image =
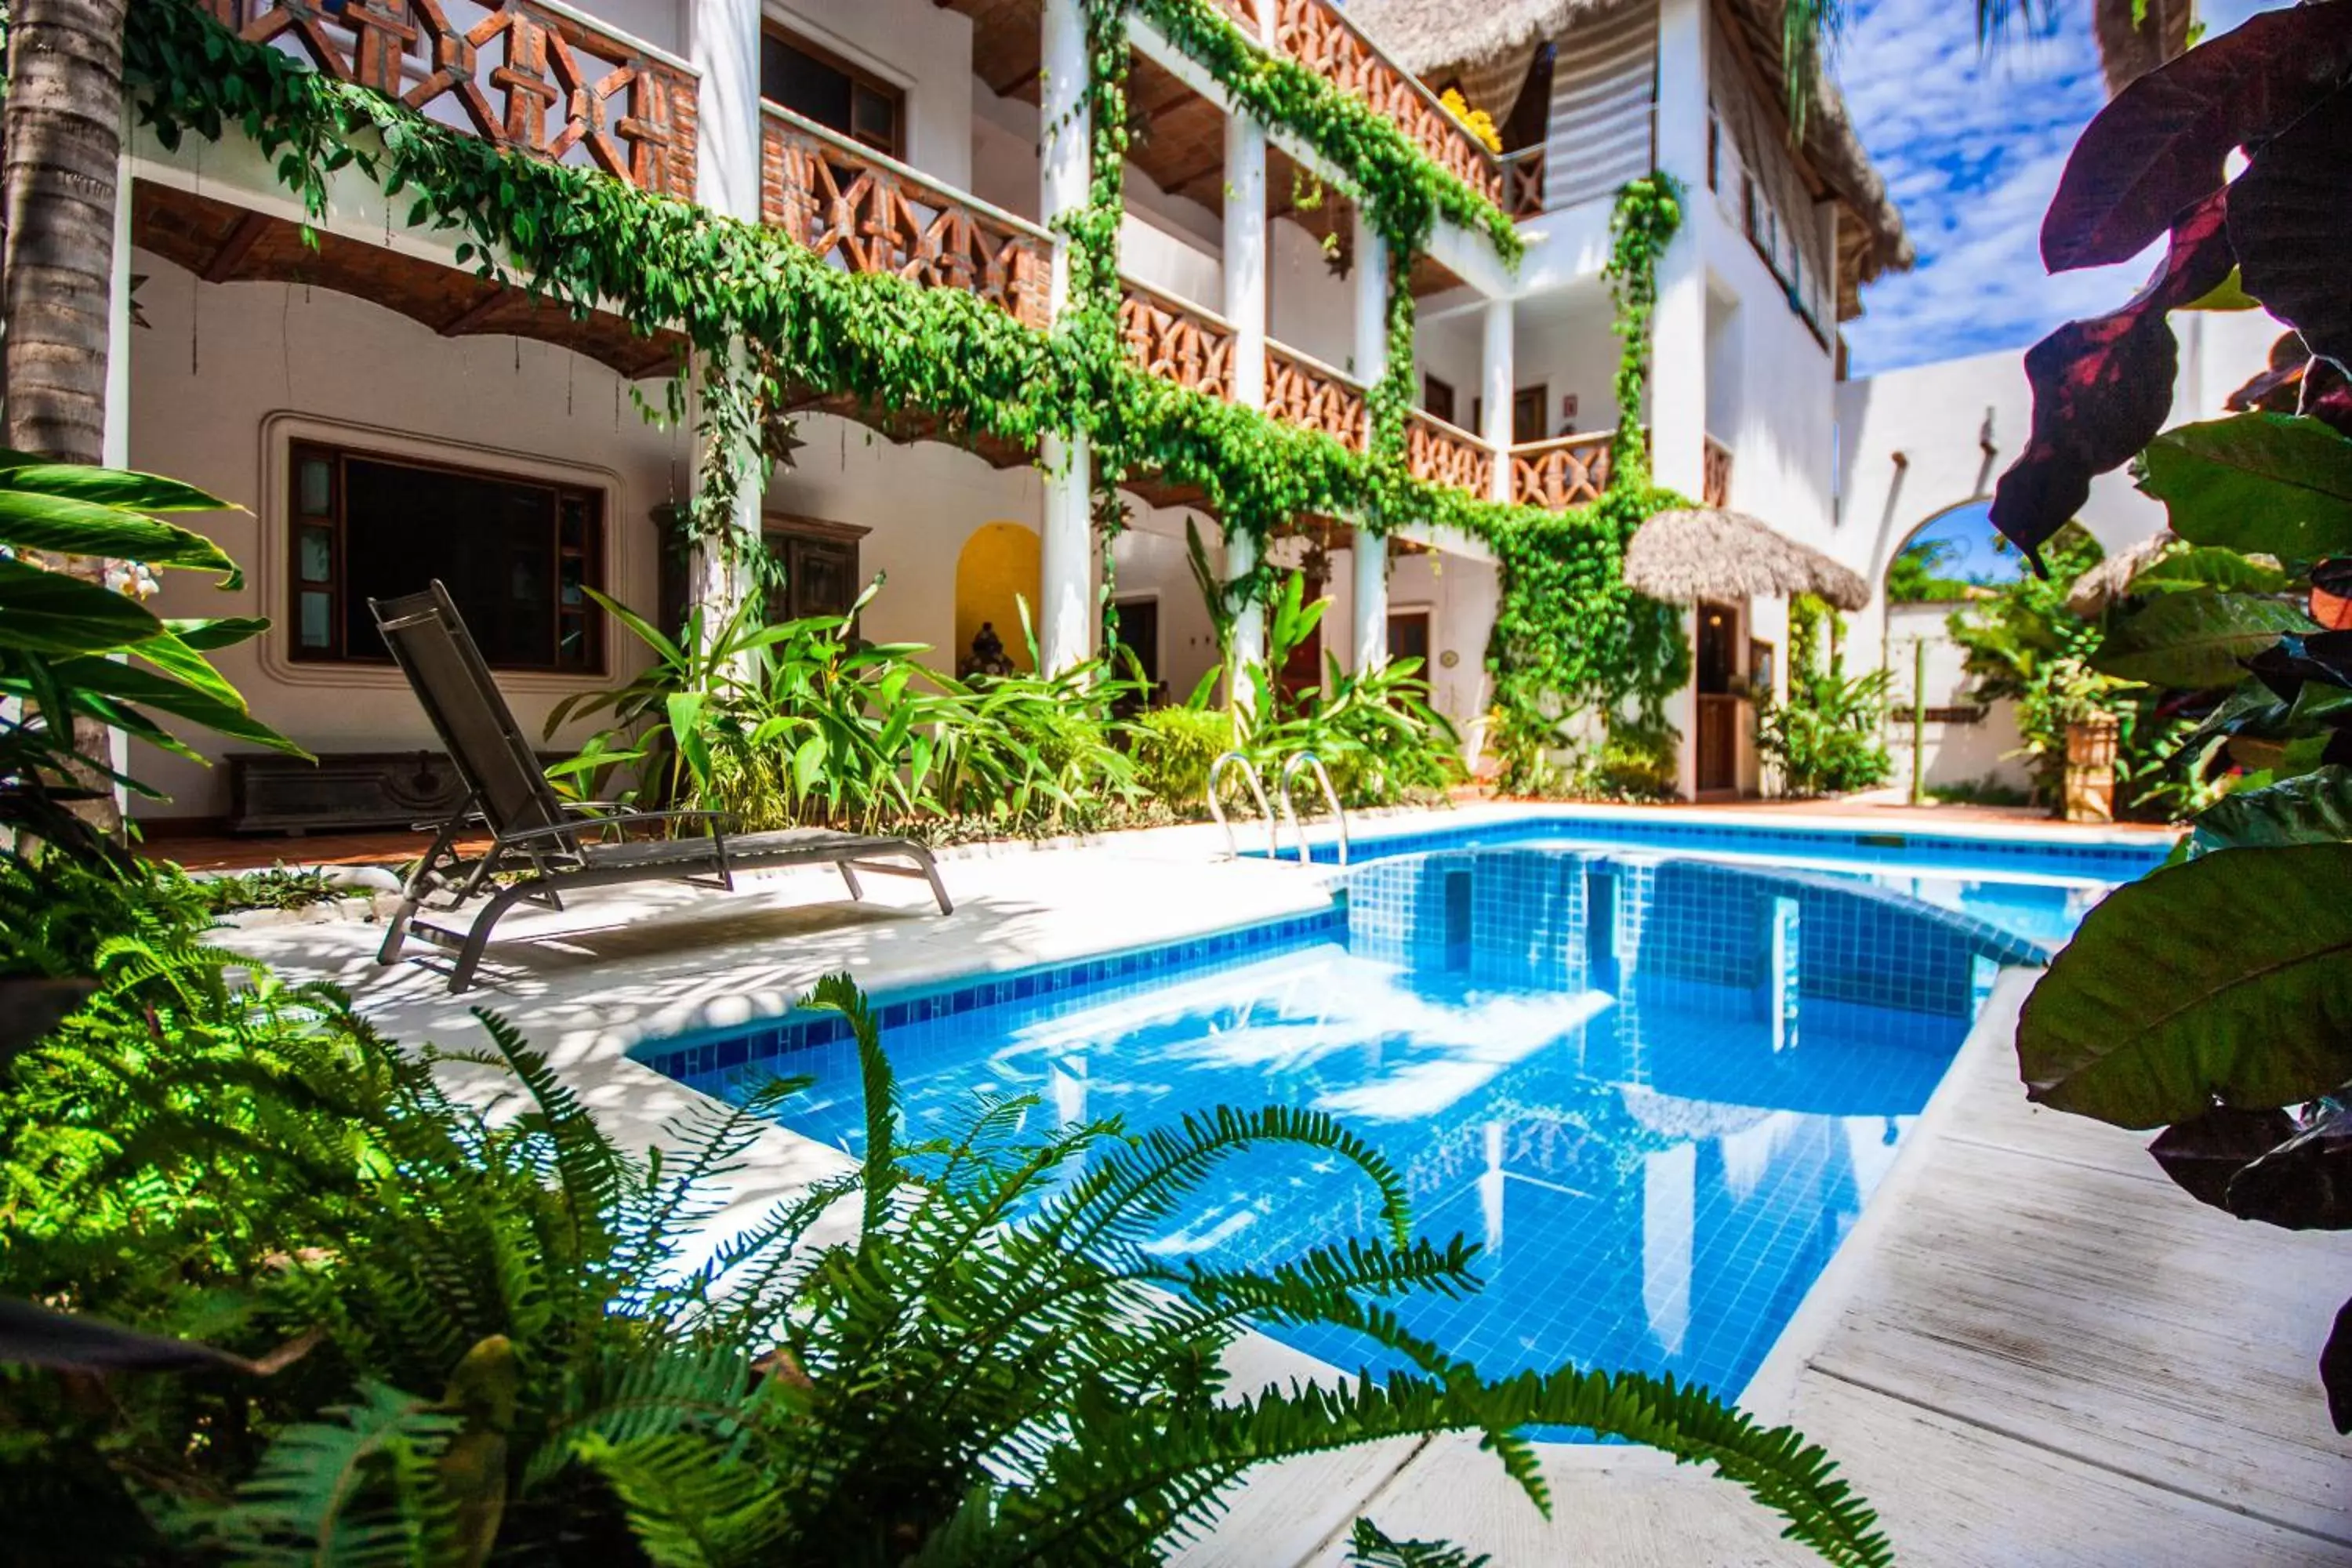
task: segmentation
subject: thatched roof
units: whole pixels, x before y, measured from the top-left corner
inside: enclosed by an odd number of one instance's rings
[[[1620,0],[1496,0],[1465,8],[1458,0],[1346,0],[1345,14],[1399,63],[1432,83],[1459,76],[1473,104],[1509,104],[1534,49],[1544,41],[1559,39],[1577,25],[1613,8]],[[1866,282],[1886,270],[1907,270],[1916,259],[1900,215],[1864,148],[1835,86],[1823,76],[1818,79],[1800,145],[1806,160],[1835,195],[1853,212],[1861,228],[1853,253],[1857,282]],[[1773,106],[1786,104],[1788,93],[1780,47],[1785,0],[1728,0],[1748,58],[1757,62],[1765,95]]]
[[[1629,585],[1654,597],[1675,603],[1812,594],[1841,610],[1858,610],[1869,602],[1870,591],[1864,578],[1822,553],[1787,539],[1753,517],[1733,511],[1705,508],[1664,511],[1651,517],[1635,533],[1625,552],[1622,578]]]
[[[2077,616],[2095,619],[2116,600],[2127,595],[2135,579],[2185,542],[2168,527],[2106,557],[2076,578],[2070,590],[2066,607]],[[2253,564],[2277,571],[2280,563],[2275,556],[2252,552],[2245,558]]]
[[[2123,595],[2132,581],[2140,572],[2181,542],[2168,527],[2106,557],[2077,577],[2069,591],[2066,607],[2075,615],[2095,619],[2116,599]]]

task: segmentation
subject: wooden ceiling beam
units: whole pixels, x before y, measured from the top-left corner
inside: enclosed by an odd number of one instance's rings
[[[200,272],[203,280],[211,283],[221,283],[230,280],[240,263],[268,231],[272,220],[260,212],[246,211]]]
[[[507,300],[509,290],[501,285],[436,329],[440,336],[450,337],[463,335],[476,329]]]

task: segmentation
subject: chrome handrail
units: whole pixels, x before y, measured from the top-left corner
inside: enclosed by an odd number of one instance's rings
[[[1279,859],[1278,828],[1273,809],[1264,787],[1262,776],[1244,752],[1231,749],[1220,754],[1210,766],[1207,786],[1207,804],[1213,817],[1225,834],[1228,858],[1238,858],[1237,841],[1219,799],[1218,787],[1223,771],[1230,763],[1238,763],[1266,825],[1269,859]]]
[[[1287,759],[1279,777],[1279,798],[1285,820],[1288,822],[1298,842],[1300,865],[1311,865],[1311,854],[1293,803],[1291,784],[1303,765],[1312,768],[1338,826],[1338,864],[1344,868],[1349,862],[1349,841],[1345,812],[1323,763],[1310,751],[1299,751]]]

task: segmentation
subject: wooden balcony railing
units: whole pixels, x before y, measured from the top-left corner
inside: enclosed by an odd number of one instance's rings
[[[695,192],[698,79],[690,67],[645,44],[534,0],[415,0],[388,4],[338,0],[204,0],[213,16],[250,42],[277,42],[336,79],[352,82],[498,144],[557,162],[591,164],[644,189],[691,199]]]
[[[1598,500],[1607,486],[1614,434],[1603,431],[1515,447],[1510,453],[1513,500],[1521,504],[1560,510]]]
[[[1277,48],[1392,120],[1432,158],[1488,200],[1502,204],[1503,180],[1495,155],[1444,108],[1436,98],[1418,79],[1395,65],[1327,0],[1238,0],[1238,4],[1275,4]]]
[[[1363,450],[1368,438],[1368,413],[1363,389],[1336,370],[1294,350],[1269,342],[1266,351],[1266,410],[1272,416],[1297,426],[1328,434],[1351,450]]]
[[[1733,456],[1729,448],[1711,436],[1705,437],[1702,498],[1703,505],[1717,508],[1728,508]]]
[[[1147,372],[1207,395],[1227,400],[1233,395],[1234,328],[1217,315],[1129,279],[1123,279],[1119,316],[1120,338],[1128,354]]]
[[[1536,216],[1546,211],[1546,192],[1547,144],[1541,142],[1501,155],[1498,160],[1501,180],[1501,204],[1505,212],[1514,219]]]
[[[1409,410],[1405,428],[1408,470],[1417,479],[1461,488],[1482,499],[1491,494],[1495,458],[1494,451],[1471,435],[1422,410]]]
[[[894,273],[928,286],[962,289],[997,304],[1025,324],[1043,329],[1048,324],[1051,237],[1045,230],[976,199],[930,182],[906,165],[846,140],[791,112],[768,104],[761,123],[761,219],[851,272]]]

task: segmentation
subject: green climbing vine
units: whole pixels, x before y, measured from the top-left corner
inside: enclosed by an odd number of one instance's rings
[[[1690,679],[1690,657],[1678,610],[1627,588],[1621,574],[1624,547],[1641,524],[1658,510],[1689,504],[1683,497],[1652,487],[1642,412],[1649,376],[1651,318],[1656,298],[1656,265],[1680,225],[1684,193],[1677,180],[1661,172],[1630,181],[1619,190],[1611,222],[1612,255],[1605,271],[1617,307],[1613,328],[1622,346],[1614,384],[1618,416],[1608,488],[1595,502],[1560,513],[1515,508],[1487,536],[1500,565],[1500,596],[1487,658],[1495,696],[1490,743],[1501,764],[1502,787],[1518,793],[1545,794],[1558,784],[1550,755],[1577,742],[1569,722],[1581,713],[1671,738],[1664,715],[1664,700]]]
[[[1650,375],[1652,316],[1656,303],[1656,264],[1680,228],[1685,193],[1679,180],[1661,171],[1632,180],[1619,189],[1611,219],[1612,251],[1603,271],[1617,310],[1612,330],[1621,342],[1620,360],[1613,384],[1619,420],[1612,452],[1612,485],[1620,477],[1628,487],[1646,486],[1649,473],[1647,441],[1641,416]]]

